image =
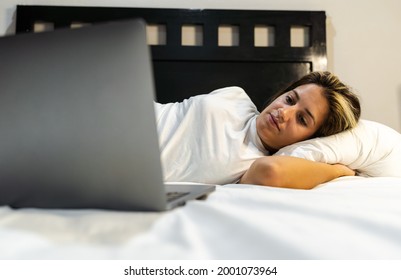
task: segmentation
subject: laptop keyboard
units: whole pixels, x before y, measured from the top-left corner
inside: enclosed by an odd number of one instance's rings
[[[186,195],[190,193],[188,192],[168,192],[166,193],[167,199],[168,203],[169,202]]]

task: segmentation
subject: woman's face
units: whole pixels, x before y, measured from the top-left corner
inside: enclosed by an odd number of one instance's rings
[[[319,86],[314,84],[307,84],[298,87],[291,91],[284,93],[272,102],[269,106],[265,108],[257,118],[256,122],[257,132],[267,150],[274,151],[291,144],[308,139],[314,135],[314,134],[323,123],[327,116],[329,107],[328,102],[323,93],[323,89]]]

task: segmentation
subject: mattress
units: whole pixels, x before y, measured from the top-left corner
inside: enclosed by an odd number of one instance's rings
[[[318,186],[311,190],[299,190],[236,184],[221,185],[205,200],[190,201],[184,206],[168,212],[125,212],[98,210],[70,210],[12,209],[5,206],[0,208],[0,259],[59,259],[82,260],[87,259],[104,260],[115,259],[119,260],[130,259],[186,259],[190,260],[245,259],[317,260],[322,259],[399,259],[401,255],[401,178],[381,177],[372,178],[358,177],[343,177]]]

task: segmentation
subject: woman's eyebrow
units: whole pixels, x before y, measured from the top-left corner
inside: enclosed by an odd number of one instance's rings
[[[305,108],[306,113],[310,116],[314,123],[315,125],[316,123],[316,122],[315,118],[308,108]],[[294,89],[292,90],[295,96],[296,101],[299,102],[300,98],[300,96],[296,90]]]

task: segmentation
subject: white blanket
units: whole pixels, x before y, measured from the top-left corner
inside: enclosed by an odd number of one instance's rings
[[[216,90],[208,94],[198,95],[179,103],[155,104],[156,116],[164,178],[165,181],[190,182],[217,184],[236,183],[256,158],[263,157],[267,153],[256,131],[256,118],[259,113],[248,95],[240,87],[228,87]]]
[[[166,213],[133,213],[91,210],[79,211],[63,211],[26,209],[22,210],[14,210],[7,207],[0,207],[0,258],[5,259],[399,259],[401,255],[401,178],[374,178],[347,177],[324,184],[315,189],[308,191],[233,184],[221,186],[204,201],[192,201],[185,206]]]

